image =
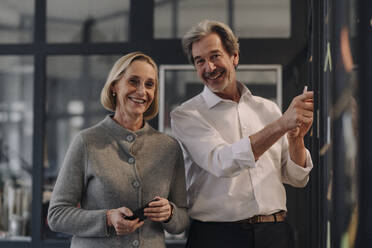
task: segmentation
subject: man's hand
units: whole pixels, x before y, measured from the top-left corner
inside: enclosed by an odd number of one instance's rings
[[[290,105],[283,115],[280,120],[281,126],[287,131],[291,132],[287,135],[293,138],[303,138],[309,130],[312,124],[313,120],[313,92],[309,91],[302,94],[298,96],[293,99]]]
[[[307,92],[306,87],[305,88],[304,93],[294,98],[291,104],[288,109],[283,116],[287,114],[291,124],[296,126],[292,129],[288,131],[287,136],[289,144],[289,151],[292,162],[293,161],[300,166],[305,167],[306,165],[306,151],[303,138],[310,129],[312,125],[313,121],[313,92]]]
[[[113,226],[115,230],[117,235],[122,235],[129,234],[133,232],[144,224],[144,222],[139,220],[138,218],[134,220],[128,220],[124,219],[124,216],[132,216],[133,214],[131,210],[125,207],[120,207],[122,208],[108,210],[106,214],[107,218],[107,225],[109,226]]]
[[[289,147],[291,159],[298,164],[304,165],[306,157],[306,150],[303,141],[303,137],[311,127],[313,119],[313,92],[304,92],[304,93],[294,98],[287,110],[278,120],[266,126],[258,132],[249,136],[251,143],[252,151],[257,161],[261,155],[265,152],[279,139],[288,132],[290,131]],[[294,153],[300,151],[298,155],[293,156]]]

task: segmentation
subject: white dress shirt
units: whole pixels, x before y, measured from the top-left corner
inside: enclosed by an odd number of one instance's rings
[[[250,142],[249,136],[259,131],[267,125],[277,120],[281,116],[281,112],[275,103],[266,99],[252,95],[248,89],[242,84],[238,83],[241,96],[239,103],[221,98],[205,87],[203,92],[177,107],[171,114],[172,131],[175,137],[180,141],[184,153],[186,172],[186,178],[190,217],[202,221],[237,221],[257,215],[266,215],[282,210],[286,210],[286,194],[283,182],[296,187],[303,187],[308,183],[309,173],[313,166],[310,154],[306,149],[307,156],[305,169],[294,163],[290,158],[288,150],[288,142],[286,136],[282,137],[255,162]]]

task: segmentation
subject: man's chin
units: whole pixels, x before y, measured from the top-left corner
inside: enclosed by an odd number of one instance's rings
[[[215,87],[211,86],[213,85],[208,84],[207,86],[211,91],[215,93],[219,93],[221,92],[225,89],[227,85],[225,84],[221,86]]]
[[[220,89],[208,87],[213,93],[219,93],[221,90]]]

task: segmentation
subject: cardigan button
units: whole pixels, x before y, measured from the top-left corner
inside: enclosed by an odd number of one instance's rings
[[[138,180],[134,180],[132,183],[133,187],[137,188],[141,185],[140,184]]]
[[[139,246],[139,241],[138,240],[134,240],[132,243],[132,245],[136,247]]]
[[[126,136],[126,140],[129,142],[132,142],[134,139],[133,135],[129,134],[131,135]]]
[[[135,161],[136,160],[132,157],[131,157],[128,159],[128,163],[133,164]]]

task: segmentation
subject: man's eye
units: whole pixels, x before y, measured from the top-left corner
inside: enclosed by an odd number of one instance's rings
[[[204,61],[205,60],[197,60],[196,63],[197,65],[201,65]]]

